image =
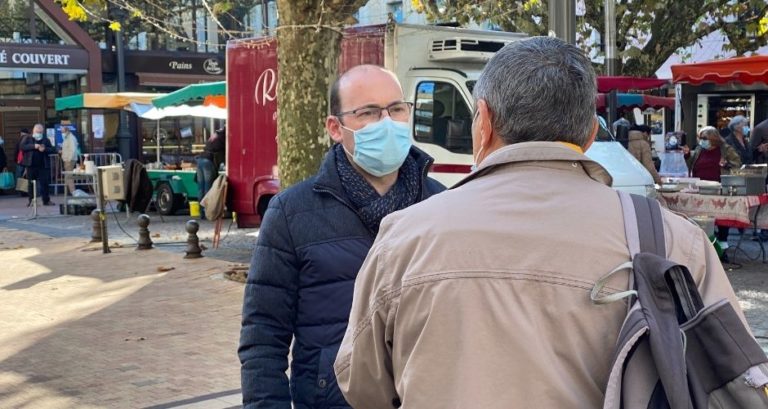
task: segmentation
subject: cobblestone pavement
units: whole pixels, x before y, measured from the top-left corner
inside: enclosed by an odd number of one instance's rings
[[[137,237],[136,215],[127,221],[125,214],[109,214],[110,244],[117,244],[109,255],[102,255],[99,244],[89,244],[91,220],[86,216],[41,215],[38,219],[10,215],[7,199],[0,196],[0,301],[0,408],[239,408],[239,364],[236,357],[243,285],[223,279],[221,273],[248,262],[258,230],[232,228],[227,232],[230,221],[225,219],[222,247],[206,250],[201,260],[183,260],[184,224],[189,216],[166,217],[164,223],[153,213],[150,227],[157,249],[137,252],[133,240],[119,229],[115,217],[130,235]],[[758,242],[743,241],[744,253],[736,253],[735,263],[725,267],[756,336],[768,352],[768,265],[745,258],[759,256]],[[214,224],[202,220],[199,236],[209,248]]]

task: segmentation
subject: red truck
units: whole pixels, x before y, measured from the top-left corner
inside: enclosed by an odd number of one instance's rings
[[[416,103],[411,124],[416,145],[436,159],[431,175],[447,185],[451,185],[469,171],[472,163],[470,130],[472,106],[471,89],[485,64],[493,54],[509,42],[524,38],[522,34],[471,30],[443,27],[390,24],[346,29],[342,40],[339,73],[359,64],[374,64],[383,66],[395,72],[401,82],[407,99]],[[227,45],[227,102],[228,112],[227,171],[232,208],[237,214],[238,227],[258,227],[270,199],[279,191],[277,163],[277,42],[275,38],[255,38],[229,41]]]

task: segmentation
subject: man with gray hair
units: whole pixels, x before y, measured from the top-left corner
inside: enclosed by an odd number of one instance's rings
[[[351,318],[334,366],[339,385],[349,404],[356,409],[401,407],[410,408],[601,408],[619,330],[628,310],[625,303],[592,305],[589,294],[598,279],[630,259],[619,198],[605,169],[582,154],[594,140],[598,125],[595,115],[596,78],[589,59],[579,49],[556,38],[536,37],[507,45],[490,60],[474,89],[473,149],[478,168],[449,191],[386,217],[356,280]],[[713,248],[702,229],[665,210],[663,214],[670,259],[688,266],[707,304],[721,298],[728,298],[739,312],[737,300]],[[609,281],[609,293],[626,290],[629,276],[618,274]]]
[[[34,195],[34,188],[35,184],[31,183],[34,180],[38,186],[38,190],[42,193],[43,205],[48,206],[52,206],[56,204],[50,200],[49,189],[51,165],[49,155],[54,154],[56,151],[48,138],[44,136],[45,127],[41,124],[35,124],[33,128],[33,133],[31,138],[24,139],[20,148],[24,151],[23,165],[27,172],[27,177],[30,181],[28,188],[29,200],[27,206],[31,206]]]
[[[749,164],[753,163],[753,154],[749,142],[746,138],[748,137],[750,131],[748,119],[741,115],[736,115],[729,122],[728,127],[730,131],[730,135],[724,139],[725,141],[734,148],[739,155],[742,164]]]

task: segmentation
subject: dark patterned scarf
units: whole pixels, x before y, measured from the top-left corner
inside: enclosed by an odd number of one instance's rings
[[[420,178],[418,166],[415,160],[409,155],[399,170],[397,181],[385,195],[381,196],[358,172],[349,161],[341,144],[337,144],[334,148],[337,170],[346,195],[358,212],[363,222],[374,234],[378,233],[380,222],[388,214],[405,208],[417,202],[420,191]]]

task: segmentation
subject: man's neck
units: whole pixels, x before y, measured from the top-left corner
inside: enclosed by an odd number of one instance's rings
[[[392,173],[381,177],[378,177],[371,175],[364,171],[360,171],[362,175],[371,186],[375,189],[380,196],[384,196],[392,187],[396,183],[398,175],[398,170]]]
[[[346,155],[353,167],[377,192],[380,196],[384,196],[392,187],[396,182],[398,177],[399,171],[394,172],[380,177],[369,174],[354,162],[350,156],[345,152]]]

